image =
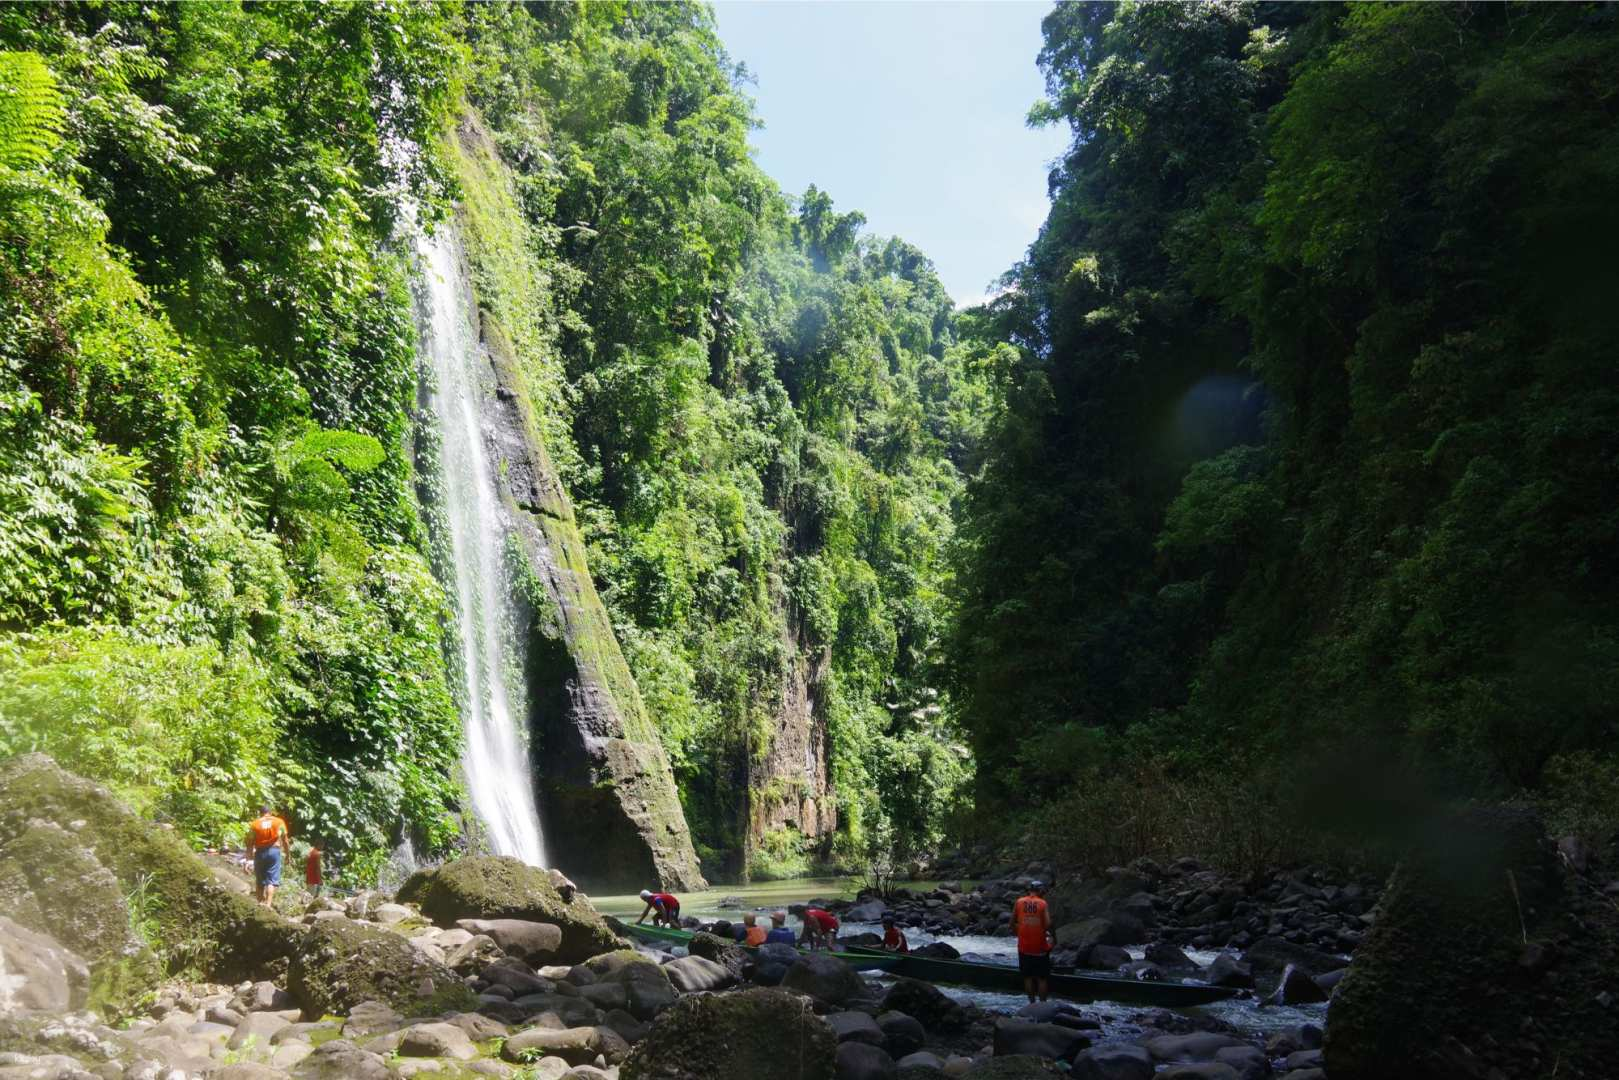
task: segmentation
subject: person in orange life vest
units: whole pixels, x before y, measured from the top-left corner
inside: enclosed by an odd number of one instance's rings
[[[305,860],[304,870],[307,891],[319,898],[323,885],[322,861],[323,857],[317,842],[312,842]]]
[[[1012,923],[1017,939],[1019,968],[1024,977],[1025,991],[1030,1003],[1047,1000],[1049,992],[1049,979],[1051,968],[1050,954],[1054,944],[1048,907],[1044,898],[1045,884],[1037,880],[1030,883],[1029,893],[1014,902]]]
[[[803,917],[803,932],[800,944],[808,944],[811,949],[824,947],[830,950],[836,948],[836,941],[840,926],[839,920],[827,911],[817,908],[806,908]]]
[[[259,903],[265,906],[273,906],[273,898],[280,881],[283,857],[290,858],[290,839],[285,821],[271,812],[268,804],[260,807],[259,817],[250,824],[246,837],[248,853],[253,862]]]
[[[745,912],[742,917],[745,928],[745,934],[743,940],[744,945],[750,947],[757,947],[765,942],[767,935],[765,928],[757,925],[757,915],[753,912]]]
[[[664,925],[678,930],[680,921],[680,904],[678,898],[668,893],[641,890],[640,897],[646,905],[636,923],[641,924],[651,912],[653,925]]]
[[[892,916],[885,916],[882,921],[884,932],[882,947],[887,950],[900,953],[909,953],[908,942],[903,932],[898,929]]]

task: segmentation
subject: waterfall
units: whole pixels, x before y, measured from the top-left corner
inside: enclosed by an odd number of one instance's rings
[[[465,739],[463,766],[475,811],[487,828],[492,849],[539,867],[546,861],[526,742],[520,686],[521,646],[510,632],[508,594],[502,554],[506,529],[480,426],[480,409],[485,397],[484,383],[492,379],[475,327],[473,310],[452,226],[445,223],[432,238],[420,237],[417,245],[424,286],[419,302],[423,353],[431,361],[435,382],[433,402],[442,437],[440,465],[464,676],[462,708]]]

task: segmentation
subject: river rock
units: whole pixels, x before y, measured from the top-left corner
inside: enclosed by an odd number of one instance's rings
[[[864,988],[860,979],[848,965],[832,956],[824,953],[810,953],[805,955],[786,972],[781,985],[786,989],[808,995],[818,1000],[835,1005],[842,1004],[861,994]]]
[[[346,920],[329,920],[311,927],[292,958],[288,973],[288,989],[308,1019],[347,1012],[364,1001],[379,1001],[409,1015],[429,1015],[473,1006],[472,995],[452,971],[424,956],[399,935]]]
[[[884,1046],[885,1036],[877,1022],[867,1013],[856,1011],[843,1011],[826,1014],[823,1018],[833,1030],[838,1042],[857,1041],[876,1046]]]
[[[617,938],[585,896],[576,894],[565,900],[545,872],[508,856],[468,856],[413,874],[397,894],[401,901],[417,903],[424,916],[443,928],[455,927],[463,919],[518,920],[548,924],[558,928],[561,936],[554,954],[554,962],[573,964],[618,947]]]
[[[923,1070],[935,1070],[943,1074],[945,1067],[945,1060],[933,1053],[925,1051],[917,1051],[900,1057],[896,1061],[896,1065],[901,1071],[910,1069]]]
[[[715,991],[728,988],[738,982],[737,976],[724,965],[697,955],[691,955],[670,962],[664,968],[672,985],[681,992]]]
[[[859,1041],[846,1041],[838,1046],[835,1059],[837,1080],[894,1080],[897,1076],[897,1067],[892,1057],[880,1047]]]
[[[921,980],[901,978],[892,985],[883,998],[884,1010],[899,1012],[914,1017],[930,1031],[945,1033],[960,1031],[967,1026],[968,1020],[965,1010],[935,985]]]
[[[19,1009],[65,1011],[81,1007],[88,997],[90,976],[87,963],[47,935],[30,930],[4,915],[0,915],[0,1015]]]
[[[1238,1074],[1239,1080],[1262,1080],[1271,1074],[1271,1064],[1265,1053],[1255,1046],[1247,1045],[1234,1047],[1225,1047],[1215,1052],[1215,1063],[1229,1066]]]
[[[447,1022],[434,1022],[413,1025],[403,1031],[397,1050],[402,1056],[452,1058],[458,1060],[470,1060],[478,1057],[478,1052],[467,1032],[460,1026]]]
[[[1239,1073],[1229,1065],[1217,1062],[1174,1065],[1157,1074],[1157,1080],[1240,1080]]]
[[[844,919],[849,922],[864,923],[872,923],[879,922],[887,910],[887,905],[881,899],[874,899],[856,904],[848,909],[844,914]]]
[[[520,1062],[531,1056],[558,1056],[573,1066],[589,1064],[599,1055],[611,1065],[616,1065],[623,1061],[629,1050],[628,1044],[615,1030],[604,1026],[560,1028],[534,1027],[510,1036],[503,1045],[502,1056],[511,1061]]]
[[[1159,1036],[1147,1039],[1143,1045],[1156,1061],[1172,1063],[1199,1063],[1215,1061],[1220,1050],[1230,1047],[1247,1046],[1242,1041],[1230,1036],[1213,1032],[1193,1032],[1188,1034]]]
[[[753,988],[732,994],[687,996],[665,1012],[646,1039],[636,1046],[620,1071],[622,1080],[823,1080],[835,1075],[837,1043],[831,1027],[813,1013],[801,997],[778,990]]]
[[[747,950],[735,944],[734,940],[716,934],[698,933],[693,935],[688,947],[689,954],[723,965],[737,981],[741,980],[752,959]]]
[[[236,1027],[230,1038],[228,1045],[230,1050],[239,1050],[251,1042],[257,1045],[268,1045],[271,1041],[272,1037],[289,1024],[288,1020],[281,1016],[271,1012],[248,1013]]]
[[[1077,1055],[1072,1064],[1070,1075],[1077,1080],[1152,1080],[1155,1068],[1152,1056],[1143,1047],[1125,1044],[1113,1044],[1089,1048]]]
[[[994,1023],[993,1052],[998,1056],[1021,1055],[1035,1055],[1065,1062],[1090,1045],[1089,1037],[1078,1031],[1061,1025],[1000,1018]]]
[[[764,986],[775,986],[781,983],[789,969],[797,963],[802,955],[794,946],[781,943],[769,943],[759,946],[751,974],[752,981]]]
[[[487,935],[505,952],[530,964],[538,965],[546,963],[556,957],[562,942],[562,929],[553,923],[511,918],[493,919],[458,919],[455,927],[471,935]]]
[[[925,958],[952,960],[958,960],[961,955],[959,951],[948,943],[943,941],[935,941],[912,950],[912,955]]]
[[[1329,995],[1306,973],[1298,967],[1290,964],[1285,969],[1275,991],[1268,1000],[1272,1005],[1291,1005],[1326,1001]]]
[[[1230,953],[1220,953],[1204,973],[1204,979],[1212,985],[1235,988],[1251,988],[1256,984],[1250,966]]]
[[[921,1049],[927,1038],[925,1029],[921,1022],[906,1014],[896,1011],[885,1011],[875,1019],[883,1035],[885,1047],[894,1058],[900,1059],[908,1056]]]
[[[1079,955],[1084,967],[1101,970],[1116,970],[1132,961],[1130,953],[1121,947],[1107,944],[1096,944]]]
[[[345,1038],[323,1043],[294,1067],[293,1076],[299,1080],[393,1080],[392,1073],[382,1056],[361,1049]]]
[[[1281,975],[1290,964],[1311,976],[1340,968],[1346,964],[1343,958],[1327,952],[1290,942],[1278,937],[1265,937],[1251,945],[1243,956],[1253,971]]]
[[[1030,1055],[1015,1055],[985,1058],[975,1061],[962,1075],[972,1080],[1047,1080],[1051,1077],[1063,1075],[1054,1062],[1046,1058]]]

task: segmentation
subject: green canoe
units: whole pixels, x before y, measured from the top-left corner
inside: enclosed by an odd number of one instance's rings
[[[1176,1008],[1199,1005],[1236,996],[1238,990],[1204,984],[1144,981],[1118,976],[1070,974],[1051,974],[1050,989],[1052,995],[1075,1001],[1109,1001],[1148,1006]],[[862,946],[848,946],[851,954],[896,958],[900,963],[886,970],[897,976],[1012,993],[1023,993],[1023,976],[1014,966],[955,961],[903,954],[898,955]]]
[[[875,953],[848,950],[827,953],[858,971],[875,970],[890,971],[898,967],[904,958],[880,951]],[[644,940],[689,945],[694,933],[689,931],[625,922],[623,928]],[[738,947],[754,953],[758,950],[738,944]]]

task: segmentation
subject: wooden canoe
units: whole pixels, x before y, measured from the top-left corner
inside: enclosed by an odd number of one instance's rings
[[[1050,977],[1051,995],[1074,1001],[1109,1001],[1157,1007],[1184,1007],[1204,1004],[1237,996],[1238,990],[1204,984],[1138,980],[1120,976],[1054,973]],[[1015,966],[955,961],[899,953],[899,964],[886,970],[897,976],[1017,994],[1023,993],[1023,976]],[[848,946],[848,953],[895,957],[884,950],[860,946]]]

